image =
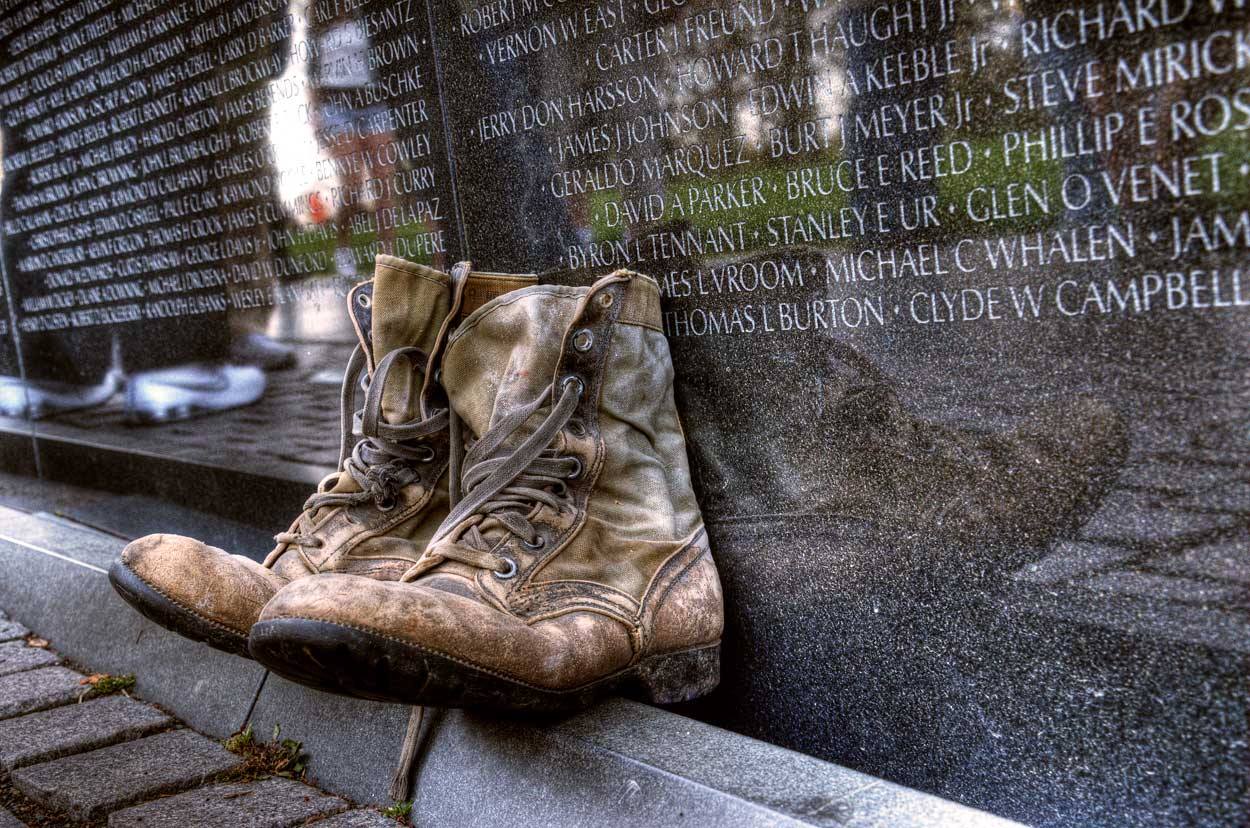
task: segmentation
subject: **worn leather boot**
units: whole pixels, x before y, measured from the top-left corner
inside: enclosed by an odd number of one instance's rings
[[[460,497],[416,564],[398,581],[378,582],[346,574],[293,582],[274,596],[251,633],[254,657],[282,675],[316,687],[368,698],[428,705],[547,711],[579,706],[616,688],[662,704],[692,699],[717,685],[723,614],[721,586],[690,481],[684,438],[673,399],[673,367],[661,327],[659,286],[648,277],[619,271],[587,288],[544,286],[523,289],[492,301],[467,318],[447,346],[442,372],[454,411],[475,438],[459,468],[453,455],[452,481]]]
[[[120,595],[150,619],[185,636],[239,655],[247,655],[247,635],[264,605],[280,587],[294,579],[324,572],[349,572],[372,578],[397,578],[413,566],[448,511],[446,472],[449,454],[447,402],[430,369],[463,303],[479,305],[488,299],[535,281],[534,277],[468,273],[468,263],[458,265],[452,276],[390,256],[378,256],[374,279],[356,286],[348,296],[349,311],[360,342],[349,362],[343,383],[340,470],[324,479],[288,531],[275,535],[277,545],[262,564],[183,536],[156,534],[132,541],[110,569],[110,579]],[[368,378],[363,409],[358,412],[360,440],[354,443],[353,412],[355,393],[363,372]]]

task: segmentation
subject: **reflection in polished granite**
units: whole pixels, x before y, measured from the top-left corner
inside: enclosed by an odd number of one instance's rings
[[[80,442],[123,451],[152,452],[193,465],[214,466],[301,483],[311,488],[337,464],[339,426],[338,405],[341,375],[320,365],[345,366],[352,346],[314,343],[296,346],[301,363],[294,369],[271,374],[265,396],[254,405],[183,422],[138,426],[128,423],[121,395],[114,396],[108,404],[96,408],[54,416],[38,422],[36,429],[41,438]],[[0,428],[19,431],[30,426],[11,418],[2,418]]]
[[[254,406],[177,425],[125,428],[118,405],[4,427],[12,435],[38,434],[46,468],[63,470],[90,447],[186,462],[186,480],[212,468],[309,488],[336,459],[337,374],[351,339],[340,298],[378,249],[443,267],[464,253],[489,270],[538,272],[549,282],[580,284],[621,265],[659,279],[694,476],[724,581],[729,613],[722,687],[690,714],[1036,825],[1240,825],[1249,807],[1250,474],[1245,252],[1250,246],[1246,7],[1209,0],[1141,3],[986,0],[625,0],[216,4],[202,21],[124,4],[78,4],[55,23],[79,34],[112,15],[144,21],[143,38],[196,42],[184,57],[158,51],[136,76],[199,89],[164,69],[221,58],[213,83],[234,85],[213,107],[222,120],[206,133],[233,142],[175,168],[221,175],[209,189],[237,202],[212,209],[231,245],[218,290],[185,290],[184,268],[169,268],[159,288],[218,300],[212,325],[200,318],[167,336],[205,335],[198,359],[220,360],[231,336],[262,331],[300,350],[297,369],[269,373],[266,396]],[[92,382],[101,375],[113,325],[35,334],[45,292],[17,263],[66,244],[62,236],[4,225],[7,332],[0,374]],[[6,219],[38,213],[25,197],[75,177],[26,153],[46,113],[39,104],[3,112]],[[16,62],[0,66],[0,93],[27,104],[42,31],[24,3],[0,32]],[[223,485],[216,508],[265,524],[249,498]],[[180,191],[158,226],[195,227],[177,211],[203,202]],[[112,32],[61,41],[72,64]],[[141,265],[189,245],[174,239],[142,250]],[[93,100],[125,83],[106,78]]]
[[[440,5],[437,26],[465,226],[471,251],[497,268],[532,267],[554,282],[583,283],[615,267],[638,268],[659,278],[694,475],[725,585],[730,614],[722,689],[692,708],[693,714],[1037,825],[1239,825],[1248,809],[1250,612],[1244,592],[1250,531],[1245,288],[1241,288],[1250,156],[1221,109],[1250,82],[1250,70],[1228,60],[1247,10],[1183,2],[1154,18],[1111,3],[746,2],[705,4],[643,0],[547,6],[520,3]],[[1169,73],[1157,57],[1203,47],[1229,74]],[[1213,121],[1189,131],[1194,110]]]

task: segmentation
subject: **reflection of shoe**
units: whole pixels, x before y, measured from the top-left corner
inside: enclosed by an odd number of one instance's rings
[[[348,279],[355,279],[357,274],[357,267],[353,251],[349,248],[341,248],[336,248],[334,257],[338,276]]]
[[[326,478],[287,531],[276,535],[277,544],[263,565],[184,536],[154,535],[133,541],[109,570],[115,589],[143,614],[182,635],[240,655],[247,655],[247,636],[263,605],[287,581],[323,572],[348,572],[380,579],[397,579],[413,565],[447,512],[448,413],[434,385],[428,406],[420,404],[428,363],[421,355],[436,352],[451,325],[444,321],[455,312],[448,275],[390,257],[378,257],[374,280],[357,286],[348,295],[348,308],[360,342],[343,379],[347,428],[351,423],[351,403],[359,375],[368,369],[360,442],[349,432],[342,435],[340,470]],[[492,295],[535,281],[533,277],[502,277],[470,274],[464,289],[465,300],[480,304]]]
[[[266,371],[274,371],[292,368],[297,364],[296,350],[292,347],[282,343],[262,334],[252,332],[236,337],[231,344],[231,361],[237,364],[257,366]]]
[[[122,375],[117,370],[110,370],[102,382],[94,386],[82,386],[56,382],[27,382],[17,377],[8,376],[0,377],[0,412],[6,416],[37,419],[61,413],[102,405],[122,386]]]
[[[985,433],[927,422],[906,412],[887,381],[879,380],[850,388],[821,424],[838,474],[825,485],[825,505],[840,514],[872,520],[916,534],[970,540],[1016,539],[1041,544],[1080,525],[1090,516],[1118,474],[1128,450],[1124,418],[1104,402],[1082,397],[1044,409],[1024,424],[1006,433]]]
[[[467,319],[448,344],[441,373],[455,412],[478,439],[467,452],[453,439],[451,474],[458,500],[415,565],[398,581],[379,581],[342,573],[298,580],[285,587],[267,604],[249,639],[253,657],[284,676],[342,693],[412,704],[545,711],[579,706],[621,688],[660,704],[692,699],[717,686],[723,613],[720,583],[691,483],[673,395],[673,368],[661,326],[658,284],[639,275],[613,274],[586,288],[545,286],[525,289],[488,303]]]
[[[126,395],[126,416],[129,421],[140,424],[153,424],[187,419],[194,416],[250,405],[262,397],[266,384],[264,372],[253,366],[194,364],[139,373],[129,378]]]

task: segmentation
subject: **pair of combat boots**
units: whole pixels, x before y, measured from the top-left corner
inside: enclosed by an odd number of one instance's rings
[[[353,288],[347,301],[360,341],[344,376],[340,470],[326,478],[262,565],[179,535],[151,535],[130,543],[109,573],[121,596],[149,618],[181,634],[235,654],[250,655],[279,674],[313,687],[366,698],[425,705],[544,711],[576,707],[615,689],[661,704],[705,694],[717,684],[723,613],[721,588],[692,486],[673,394],[673,367],[661,326],[659,286],[648,277],[620,271],[585,287],[538,286],[533,276],[474,273],[462,262],[449,274],[379,255],[374,279]],[[352,416],[361,374],[367,374],[363,407]]]

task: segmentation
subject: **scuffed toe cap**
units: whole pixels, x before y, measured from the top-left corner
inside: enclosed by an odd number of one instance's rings
[[[152,589],[187,611],[209,621],[224,625],[246,635],[266,603],[285,582],[280,576],[250,559],[210,546],[192,538],[168,534],[154,534],[137,539],[124,547],[120,562]]]
[[[626,628],[616,620],[591,612],[575,612],[531,623],[466,597],[412,583],[384,582],[354,575],[325,574],[295,581],[281,589],[265,607],[259,620],[306,619],[354,628],[539,687],[558,690],[574,688],[629,665],[633,649]]]

